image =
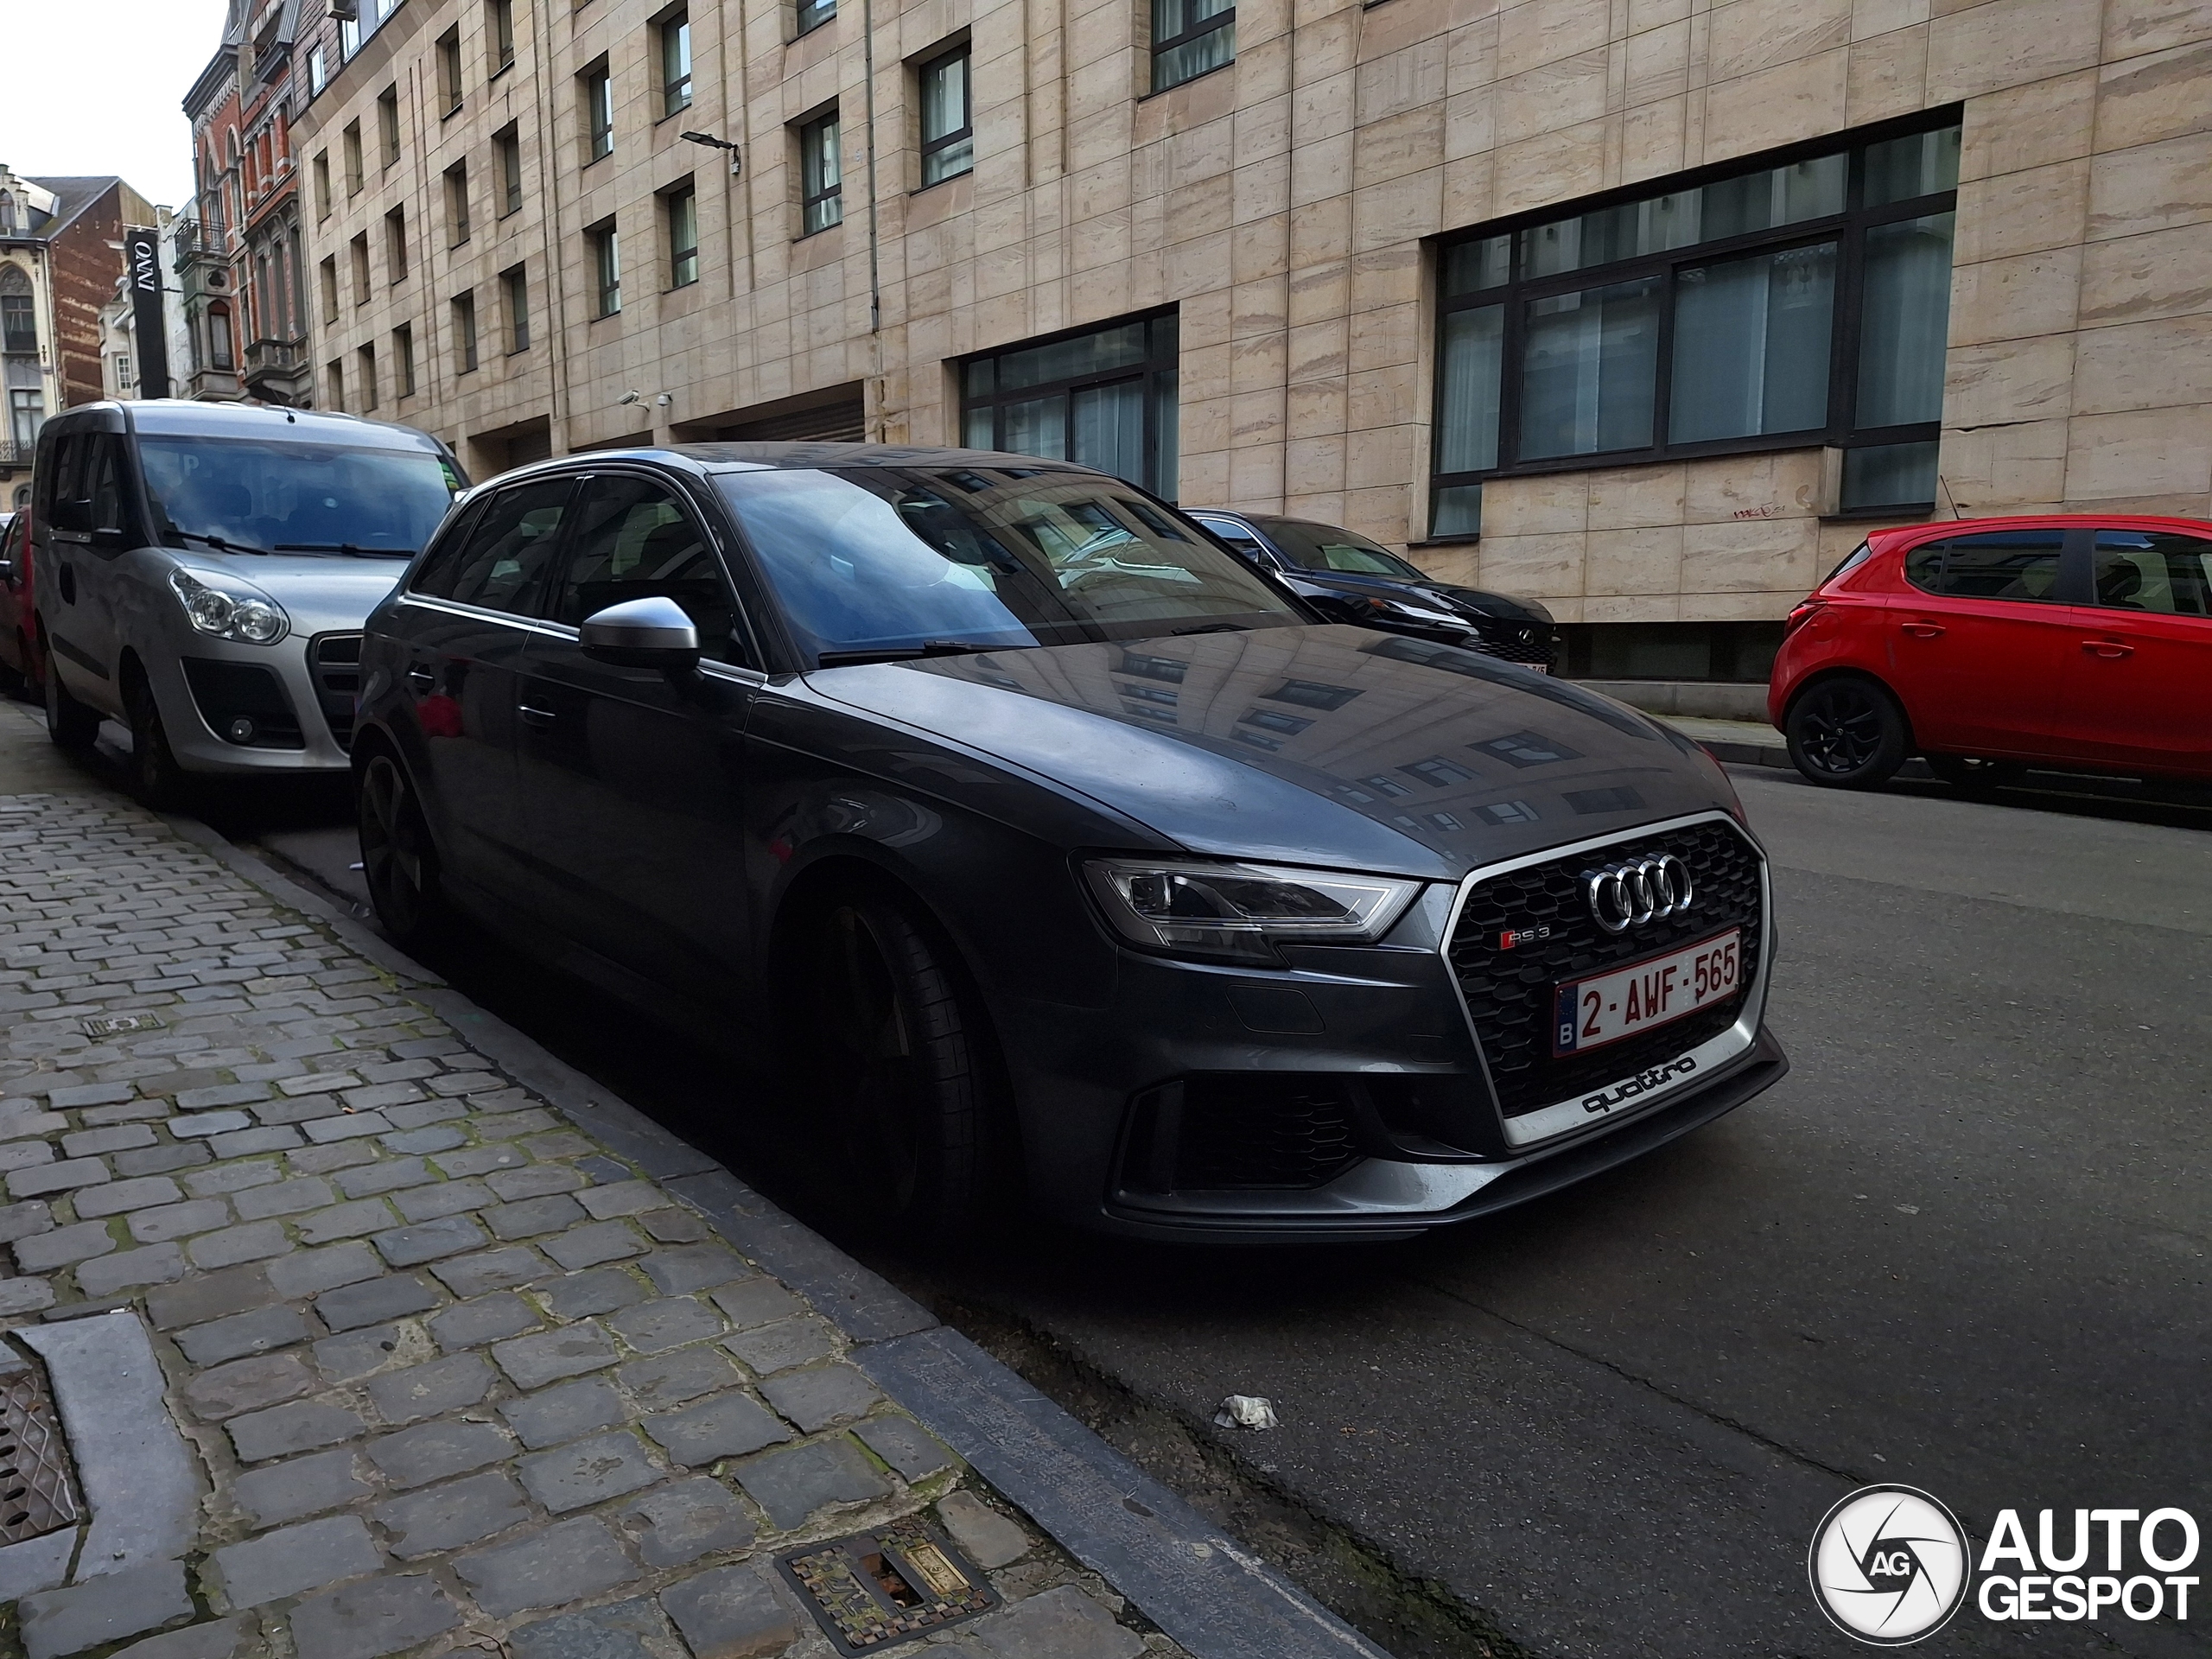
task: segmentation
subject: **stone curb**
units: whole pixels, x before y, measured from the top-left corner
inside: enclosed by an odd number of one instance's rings
[[[337,906],[200,821],[164,816],[166,823],[277,901],[319,919],[442,1019],[469,1046],[707,1218],[730,1244],[812,1302],[855,1344],[850,1357],[893,1400],[965,1459],[1073,1558],[1103,1577],[1195,1659],[1386,1659],[1389,1656],[1135,1465],[1054,1402],[890,1284],[671,1132],[471,1000]]]
[[[1786,747],[1779,740],[1772,744],[1719,740],[1693,739],[1714,760],[1728,765],[1752,766],[1785,771],[1795,771]],[[1907,759],[1896,775],[1900,778],[1916,780],[1933,779],[1933,775],[1923,760],[1914,757]]]

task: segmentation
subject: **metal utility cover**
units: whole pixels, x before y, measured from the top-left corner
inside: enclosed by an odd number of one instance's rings
[[[95,1038],[117,1035],[129,1033],[164,1028],[165,1021],[158,1015],[148,1014],[85,1017],[79,1022],[83,1034]]]
[[[944,1535],[917,1516],[909,1516],[864,1534],[785,1553],[777,1565],[842,1656],[869,1655],[985,1612],[1001,1600],[981,1571],[965,1559]]]
[[[0,1546],[36,1538],[76,1522],[84,1513],[75,1487],[68,1450],[54,1407],[37,1368],[17,1361],[16,1368],[0,1373]]]

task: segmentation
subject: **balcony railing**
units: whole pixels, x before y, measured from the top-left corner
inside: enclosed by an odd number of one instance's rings
[[[175,268],[181,270],[195,257],[227,261],[236,246],[235,234],[225,225],[211,225],[197,219],[188,219],[177,226],[175,234]]]
[[[292,342],[273,339],[260,339],[248,343],[245,363],[245,372],[250,378],[257,375],[289,373],[300,367],[302,355],[300,346]]]
[[[0,467],[27,467],[33,463],[36,441],[19,442],[10,437],[0,436]]]

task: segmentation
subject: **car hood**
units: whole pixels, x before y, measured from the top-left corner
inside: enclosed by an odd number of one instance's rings
[[[232,577],[254,585],[282,606],[291,620],[292,631],[299,635],[359,628],[410,568],[408,559],[358,557],[342,555],[220,554],[196,550],[167,554],[167,563],[200,576]]]
[[[1512,855],[1713,807],[1735,808],[1732,789],[1705,752],[1675,732],[1611,700],[1475,652],[1346,626],[1317,626],[1070,645],[812,671],[806,681],[821,696],[1014,766],[1077,791],[1194,852],[1346,866],[1442,880]]]

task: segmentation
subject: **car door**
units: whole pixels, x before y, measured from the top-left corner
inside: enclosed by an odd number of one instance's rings
[[[124,557],[134,542],[132,515],[127,505],[123,439],[117,434],[92,431],[73,434],[62,442],[56,517],[68,522],[52,528],[48,537],[55,569],[57,604],[48,608],[48,623],[52,649],[69,664],[66,680],[79,699],[117,714],[121,708],[115,676]]]
[[[2015,529],[1972,532],[1916,544],[1904,551],[1904,584],[1887,607],[1885,620],[1891,683],[1904,700],[1915,737],[1926,749],[1976,755],[2047,757],[2055,747],[2058,689],[2075,647],[2075,621],[2060,579],[2068,531],[2063,528],[2026,525]]]
[[[2091,603],[2072,610],[2069,652],[2058,703],[2061,753],[2087,764],[2212,776],[2212,537],[2162,530],[2094,529],[2089,550]]]
[[[728,540],[679,484],[655,472],[606,471],[585,480],[575,511],[575,527],[550,598],[549,627],[532,637],[518,699],[519,837],[538,905],[583,944],[647,977],[700,993],[735,969],[745,945],[747,903],[741,850],[744,731],[762,675],[754,671],[720,550]],[[586,655],[575,633],[585,619],[611,606],[653,595],[674,599],[695,621],[703,655],[691,674],[612,664]]]
[[[392,626],[407,647],[399,676],[416,734],[421,788],[448,869],[457,878],[512,901],[526,900],[530,887],[516,844],[516,708],[524,654],[561,541],[576,478],[557,474],[535,478],[497,492],[471,509],[474,522],[422,568],[401,597]]]

